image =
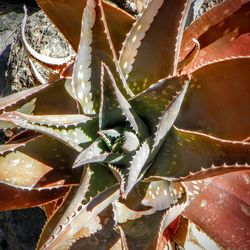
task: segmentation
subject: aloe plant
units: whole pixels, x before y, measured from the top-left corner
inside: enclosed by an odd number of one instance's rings
[[[0,125],[2,129],[19,127],[22,131],[0,147],[1,151],[0,165],[1,171],[0,206],[2,210],[42,206],[48,217],[36,249],[100,249],[162,249],[167,246],[173,249],[182,247],[246,249],[249,245],[249,177],[250,150],[249,135],[250,122],[249,115],[249,28],[248,16],[250,6],[248,1],[226,0],[199,18],[185,29],[185,24],[191,1],[152,0],[141,14],[136,19],[110,3],[99,0],[75,1],[58,1],[36,0],[40,6],[62,32],[77,52],[74,64],[67,62],[60,66],[63,71],[59,80],[49,84],[44,84],[1,99]],[[36,60],[46,61],[35,53],[30,54]]]

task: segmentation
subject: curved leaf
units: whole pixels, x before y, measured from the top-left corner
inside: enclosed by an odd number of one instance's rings
[[[206,233],[213,236],[214,241],[224,248],[243,249],[247,249],[249,245],[249,240],[250,230],[249,225],[250,221],[249,217],[250,205],[250,197],[249,193],[250,187],[250,171],[241,171],[243,172],[231,173],[218,177],[214,177],[200,182],[196,182],[195,185],[187,183],[188,190],[192,193],[196,185],[199,190],[199,192],[184,213],[184,215],[202,229]]]
[[[93,126],[95,122],[88,117],[79,115],[70,115],[62,117],[53,115],[54,116],[33,116],[25,115],[21,113],[17,112],[8,112],[10,113],[5,113],[0,116],[0,120],[6,121],[11,123],[15,126],[23,128],[30,130],[37,131],[43,134],[47,135],[60,141],[71,147],[79,152],[83,149],[78,145],[87,144],[91,141],[91,131],[93,128],[90,130],[90,124]],[[53,126],[62,126],[63,122],[68,123],[80,121],[80,119],[83,123],[82,125],[74,128],[68,128],[64,129],[54,128]],[[52,125],[51,127],[45,126],[49,124],[42,125],[38,125],[34,123],[42,124],[47,122],[51,123]]]
[[[250,40],[249,31],[250,33],[249,16],[250,4],[243,0],[244,1],[227,0],[207,12],[187,28],[183,35],[182,48],[183,56],[193,47],[192,38],[198,39],[201,48],[197,56],[193,62],[184,69],[185,72],[192,72],[198,66],[220,59],[243,56],[249,56],[250,54],[249,44]]]
[[[68,56],[64,58],[56,58],[40,54],[31,47],[26,38],[25,33],[25,27],[27,20],[27,9],[24,5],[24,18],[21,25],[21,35],[22,41],[26,50],[36,59],[43,63],[50,65],[59,65],[65,65],[71,60],[73,56],[71,55]]]
[[[123,155],[110,152],[107,152],[105,146],[105,145],[101,139],[99,137],[97,140],[93,142],[90,146],[83,150],[77,157],[74,163],[73,168],[78,168],[76,167],[82,166],[89,163],[110,163],[119,162],[123,157]]]
[[[92,120],[92,118],[85,115],[77,115],[79,114],[71,115],[30,115],[22,113],[15,111],[12,112],[4,113],[0,118],[7,119],[8,119],[8,117],[14,121],[19,119],[27,122],[27,123],[43,125],[50,126],[61,127],[76,126],[80,124],[81,123],[86,123],[91,120]]]

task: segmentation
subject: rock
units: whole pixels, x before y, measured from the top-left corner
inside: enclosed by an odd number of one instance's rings
[[[201,15],[205,13],[205,12],[209,10],[218,4],[224,1],[222,0],[203,0],[203,4],[201,6],[197,11],[197,13],[196,18],[197,18]]]
[[[42,11],[38,11],[29,17],[28,21],[26,25],[26,37],[31,47],[41,54],[48,56],[55,57],[65,57],[74,52],[68,43],[62,35],[48,19]],[[30,56],[26,51],[21,41],[20,28],[19,28],[14,39],[14,42],[11,47],[11,52],[9,57],[8,66],[7,81],[11,86],[11,92],[16,92],[26,88],[32,87],[37,83],[32,73],[30,65],[28,59]],[[36,63],[36,66],[42,75],[46,78],[49,72],[47,69]]]
[[[39,236],[45,221],[45,216],[43,211],[39,208],[32,208],[34,209],[17,210],[13,211],[1,212],[0,215],[0,249],[9,250],[7,249],[14,250],[31,250],[35,249]]]
[[[20,24],[23,18],[23,11],[22,9],[24,4],[26,3],[30,10],[33,12],[38,9],[37,5],[36,5],[35,1],[19,1],[11,0],[13,1],[5,0],[1,0],[0,3],[0,47],[0,93],[1,97],[11,93],[11,88],[10,84],[7,79],[8,61],[11,49],[11,44],[13,43],[16,32],[20,26]]]

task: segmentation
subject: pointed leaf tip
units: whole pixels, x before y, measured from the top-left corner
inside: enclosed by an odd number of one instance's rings
[[[106,71],[110,79],[114,90],[116,95],[116,97],[121,109],[125,115],[132,127],[135,131],[138,134],[144,139],[146,139],[148,134],[148,130],[146,126],[139,116],[136,114],[129,103],[123,95],[117,86],[116,82],[113,75],[110,70],[108,66],[104,63],[103,64],[104,68]]]
[[[140,180],[139,179],[141,171],[147,162],[150,152],[150,148],[148,143],[146,140],[141,146],[138,151],[137,151],[130,164],[129,174],[128,175],[128,179],[125,191],[122,195],[124,199],[125,198],[126,198],[128,194],[136,183]]]

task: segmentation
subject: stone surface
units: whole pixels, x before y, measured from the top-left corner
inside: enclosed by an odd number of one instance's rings
[[[0,3],[0,24],[1,22],[0,29],[0,82],[0,96],[5,95],[9,93],[9,90],[7,90],[7,83],[6,76],[7,64],[10,52],[11,43],[13,42],[13,34],[19,25],[21,21],[22,17],[22,15],[19,11],[19,10],[16,5],[12,10],[9,8],[7,3],[3,2],[4,3]]]
[[[36,244],[38,240],[40,233],[44,224],[45,218],[44,213],[41,209],[37,208],[20,210],[1,212],[0,215],[0,249],[13,250],[31,250],[35,249]]]
[[[27,23],[26,28],[26,37],[31,47],[41,54],[48,56],[54,57],[58,57],[58,58],[67,56],[71,53],[74,53],[62,35],[58,31],[54,26],[48,19],[42,11],[38,11],[30,16]],[[7,80],[9,84],[10,82],[12,92],[20,91],[22,89],[30,87],[36,84],[35,78],[33,77],[30,65],[28,59],[30,56],[25,50],[20,38],[20,30],[19,28],[15,37],[15,42],[12,44],[10,56],[8,62],[8,69]],[[42,75],[46,78],[48,74],[48,70],[38,64],[35,65],[39,70]]]

